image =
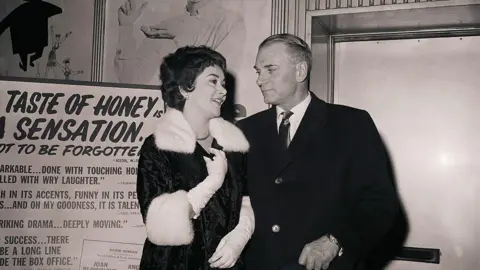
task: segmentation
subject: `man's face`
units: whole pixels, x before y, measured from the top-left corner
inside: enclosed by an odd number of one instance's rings
[[[277,105],[286,109],[290,109],[288,105],[295,95],[298,83],[297,80],[297,70],[296,65],[292,62],[287,50],[287,47],[281,43],[274,43],[261,48],[259,49],[256,59],[255,67],[258,77],[256,83],[260,88],[264,97],[264,102],[273,105]]]

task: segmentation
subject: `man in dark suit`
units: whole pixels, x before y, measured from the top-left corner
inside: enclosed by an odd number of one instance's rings
[[[259,45],[255,66],[258,76],[257,82],[264,97],[264,101],[273,107],[237,122],[251,144],[246,163],[246,177],[248,192],[255,215],[255,231],[246,250],[247,270],[304,269],[356,270],[361,269],[366,255],[382,238],[390,228],[399,210],[399,202],[388,173],[386,152],[374,123],[369,114],[365,111],[345,106],[329,104],[317,98],[308,88],[309,77],[312,64],[312,54],[307,44],[298,37],[286,33],[269,37]]]

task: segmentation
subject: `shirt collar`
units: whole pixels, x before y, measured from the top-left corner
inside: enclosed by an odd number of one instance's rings
[[[309,90],[306,98],[301,102],[292,108],[290,111],[293,112],[292,118],[293,117],[294,117],[298,119],[302,119],[309,104],[311,100],[311,96]],[[281,115],[285,110],[281,108],[278,106],[276,106],[277,119],[281,119],[282,115]]]

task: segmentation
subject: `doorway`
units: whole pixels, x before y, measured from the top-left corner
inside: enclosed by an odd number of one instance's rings
[[[397,189],[402,200],[408,223],[408,234],[403,246],[405,251],[419,250],[411,256],[399,256],[387,266],[387,270],[421,270],[480,269],[480,211],[480,108],[480,17],[476,15],[480,5],[461,5],[426,2],[424,6],[420,5],[416,9],[380,10],[369,12],[364,8],[352,9],[351,14],[345,11],[325,11],[307,14],[307,26],[312,28],[307,33],[307,40],[311,42],[314,59],[311,87],[313,92],[328,102],[356,107],[367,110],[375,121],[389,152],[394,171]]]
[[[478,254],[480,247],[480,94],[480,37],[465,37],[349,42],[336,44],[335,81],[334,103],[347,105],[367,110],[374,120],[389,152],[395,172],[397,188],[403,202],[409,226],[409,233],[404,246],[439,249],[442,253],[440,264],[425,264],[401,261],[394,261],[388,269],[408,270],[455,269],[478,269],[480,265]]]

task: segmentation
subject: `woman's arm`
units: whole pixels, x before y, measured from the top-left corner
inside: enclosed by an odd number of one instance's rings
[[[138,167],[137,178],[137,194],[143,219],[146,226],[148,239],[153,243],[157,245],[185,245],[191,243],[194,235],[191,217],[196,218],[214,193],[220,188],[224,180],[226,169],[226,161],[224,153],[220,151],[214,151],[215,155],[214,161],[206,160],[209,175],[200,183],[189,191],[182,190],[178,186],[178,179],[174,179],[173,173],[171,169],[170,161],[167,156],[163,151],[157,149],[153,137],[149,137],[145,142],[141,149]]]
[[[229,268],[235,265],[243,250],[253,234],[255,229],[255,217],[248,193],[246,169],[246,162],[247,154],[242,154],[240,155],[234,155],[231,159],[233,164],[237,167],[242,185],[242,200],[238,223],[235,228],[224,237],[221,240],[215,252],[209,260],[210,266],[213,268]]]
[[[153,137],[149,137],[145,142],[141,149],[138,166],[137,181],[137,194],[143,219],[146,226],[148,240],[157,245],[185,245],[190,243],[193,239],[194,234],[190,216],[192,211],[188,200],[186,191],[178,189],[173,177],[168,157],[164,153],[156,148]]]
[[[253,234],[255,227],[255,219],[249,196],[243,196],[242,201],[239,222],[235,228],[224,237],[221,240],[215,252],[209,260],[210,267],[215,268],[229,268],[233,267],[240,256],[243,250]]]

